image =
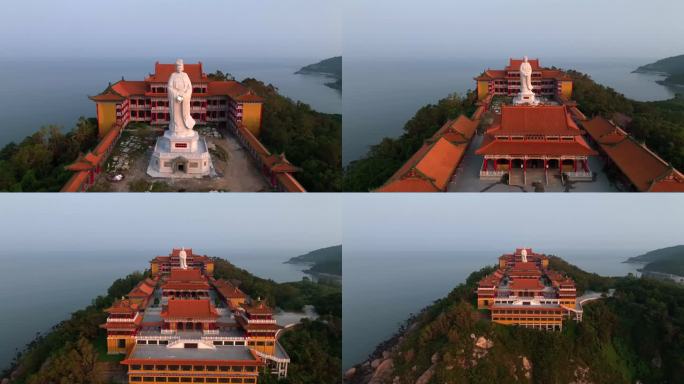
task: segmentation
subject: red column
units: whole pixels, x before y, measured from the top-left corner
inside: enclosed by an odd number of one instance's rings
[[[496,171],[498,170],[497,159],[493,159],[492,162],[493,160],[493,170]]]
[[[577,172],[577,159],[574,159],[573,162],[573,168],[574,172]]]

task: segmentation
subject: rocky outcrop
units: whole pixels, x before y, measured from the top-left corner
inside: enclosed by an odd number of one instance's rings
[[[384,384],[389,381],[393,374],[393,361],[391,358],[383,361],[378,365],[373,374],[368,384]]]
[[[416,381],[415,384],[428,384],[434,374],[436,369],[436,365],[434,362],[431,367],[426,370]]]
[[[530,379],[531,379],[532,371],[531,373],[532,368],[532,364],[526,356],[521,356],[522,364],[525,378]]]

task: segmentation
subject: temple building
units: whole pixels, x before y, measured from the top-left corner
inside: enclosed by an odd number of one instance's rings
[[[519,71],[523,60],[510,58],[509,63],[503,70],[496,70],[488,69],[475,79],[477,83],[477,90],[478,100],[485,100],[489,95],[498,96],[515,96],[520,92],[521,86],[520,73]],[[532,70],[531,77],[531,81],[533,88],[533,92],[537,95],[552,98],[556,97],[559,98],[570,99],[572,92],[572,79],[562,71],[555,69],[544,68],[540,66],[539,59],[530,59],[529,62]]]
[[[155,62],[155,72],[141,81],[122,80],[110,85],[100,94],[89,97],[97,104],[97,116],[100,135],[104,136],[114,125],[125,127],[130,121],[145,122],[151,125],[168,125],[170,120],[167,90],[167,82],[170,76],[175,70],[175,65]],[[191,112],[192,117],[201,125],[212,124],[234,128],[243,125],[256,136],[260,135],[263,99],[256,95],[248,88],[236,81],[212,81],[203,71],[202,62],[195,64],[184,64],[185,70],[193,84]]]
[[[499,257],[498,268],[491,274],[485,277],[478,283],[477,296],[477,308],[489,310],[492,322],[507,325],[517,325],[531,328],[547,330],[561,330],[564,318],[570,318],[578,321],[582,320],[582,307],[576,300],[576,288],[573,280],[549,268],[549,260],[546,255],[534,253],[531,248],[518,248],[511,254],[505,254]]]
[[[279,378],[286,378],[290,358],[277,340],[283,329],[273,317],[273,310],[261,300],[254,300],[228,281],[213,278],[209,272],[206,256],[195,256],[190,249],[173,249],[168,257],[159,257],[152,261],[157,267],[157,273],[137,285],[128,296],[117,301],[107,310],[107,322],[100,327],[107,330],[107,353],[126,355],[121,363],[128,368],[128,383],[258,383],[259,373],[265,370]]]
[[[150,268],[152,276],[165,276],[170,274],[172,269],[181,267],[181,255],[185,258],[186,262],[189,267],[199,269],[204,274],[208,276],[212,276],[214,271],[214,264],[213,260],[205,255],[198,255],[193,253],[192,249],[179,248],[179,249],[174,248],[168,256],[158,256],[150,261]]]
[[[528,183],[528,176],[532,175],[548,184],[549,176],[565,174],[570,180],[590,180],[594,177],[589,167],[589,156],[598,155],[586,142],[566,105],[552,105],[543,104],[534,106],[522,105],[502,105],[500,114],[494,114],[493,122],[486,131],[484,139],[475,153],[483,156],[482,167],[480,173],[480,178],[494,178],[498,179],[507,174],[509,178],[509,184],[524,185]]]

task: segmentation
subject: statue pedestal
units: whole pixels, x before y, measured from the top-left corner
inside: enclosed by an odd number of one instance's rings
[[[147,174],[153,177],[168,178],[200,178],[206,176],[210,176],[213,172],[213,168],[210,156],[206,142],[204,138],[200,138],[196,131],[192,131],[191,135],[183,136],[175,135],[166,129],[163,136],[158,138],[147,169]]]
[[[534,92],[529,92],[527,93],[519,93],[514,97],[513,102],[514,105],[537,105],[539,104],[539,100],[537,100],[535,95]]]

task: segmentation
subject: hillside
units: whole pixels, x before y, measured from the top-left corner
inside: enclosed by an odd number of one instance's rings
[[[284,263],[293,264],[304,264],[311,265],[311,268],[304,272],[315,273],[321,273],[330,274],[338,276],[342,276],[342,245],[337,245],[316,250],[300,256],[294,257]]]
[[[338,381],[341,365],[341,287],[337,285],[305,281],[289,283],[277,283],[271,280],[259,278],[223,259],[215,258],[215,277],[229,279],[251,296],[264,298],[271,305],[276,304],[278,308],[294,311],[301,310],[304,305],[313,305],[317,313],[321,316],[320,320],[304,321],[284,334],[280,341],[286,348],[292,360],[288,378],[278,384],[317,384]],[[85,309],[74,312],[70,318],[54,326],[48,334],[40,335],[24,348],[17,346],[20,352],[10,366],[0,372],[0,380],[11,377],[10,384],[34,384],[57,383],[100,384],[109,383],[104,372],[118,366],[119,356],[106,355],[106,335],[98,326],[107,320],[103,310],[111,305],[115,299],[124,296],[150,272],[136,272],[113,283],[105,296],[99,296]],[[259,381],[266,384],[276,382],[268,375]]]
[[[648,252],[642,255],[630,258],[625,263],[646,263],[643,268],[644,271],[659,272],[684,276],[684,245],[678,245]]]
[[[639,67],[633,72],[638,73],[657,73],[667,75],[667,77],[663,80],[658,82],[663,84],[684,85],[684,55],[679,55],[677,56],[669,57]]]
[[[332,88],[340,90],[342,89],[342,56],[337,56],[323,60],[317,63],[311,64],[303,67],[296,72],[296,74],[309,74],[324,75],[332,78],[336,81],[326,83],[326,85]]]
[[[381,383],[408,384],[447,383],[636,383],[676,383],[684,376],[684,340],[681,336],[684,329],[684,288],[669,283],[631,277],[607,278],[585,272],[555,257],[552,266],[587,284],[616,289],[614,295],[594,302],[584,307],[584,320],[580,323],[567,321],[562,332],[550,332],[493,324],[475,307],[475,288],[480,278],[493,270],[490,266],[470,275],[467,281],[405,323],[395,337],[376,350],[368,361],[356,366],[345,373],[345,382],[350,384]]]

